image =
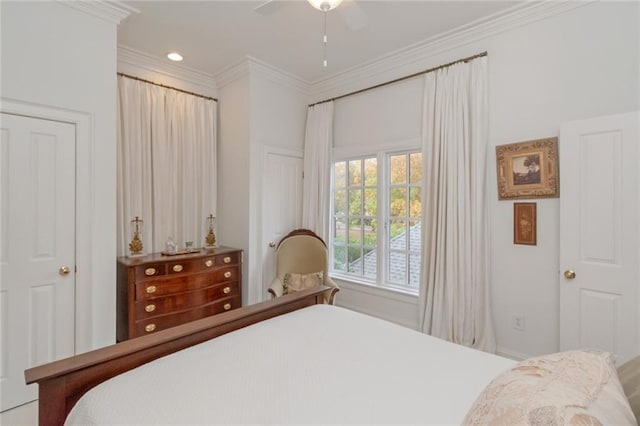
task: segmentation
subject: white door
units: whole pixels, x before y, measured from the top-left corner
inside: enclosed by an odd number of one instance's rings
[[[0,119],[1,134],[0,169],[1,185],[0,230],[2,243],[0,249],[0,373],[1,411],[37,399],[37,385],[25,386],[24,369],[74,354],[75,232],[75,125],[2,113]]]
[[[630,113],[568,123],[562,126],[559,145],[561,194],[560,195],[560,346],[562,350],[578,348],[597,348],[615,353],[618,362],[623,362],[640,352],[640,301],[639,297],[640,277],[640,228],[638,224],[640,213],[639,137],[640,113]]]
[[[300,227],[301,221],[303,162],[301,157],[281,153],[267,152],[264,159],[263,204],[263,298],[266,301],[269,297],[267,290],[272,280],[275,276],[275,256],[276,246],[282,237],[291,231]]]

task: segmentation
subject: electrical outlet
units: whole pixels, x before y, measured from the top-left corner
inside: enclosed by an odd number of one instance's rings
[[[512,325],[513,329],[521,331],[525,331],[525,320],[524,316],[520,315],[513,315],[512,318]]]

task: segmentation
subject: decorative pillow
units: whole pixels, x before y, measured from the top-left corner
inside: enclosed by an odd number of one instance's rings
[[[283,294],[298,292],[317,286],[324,284],[323,271],[306,274],[286,273],[283,279],[283,285],[284,289]]]
[[[551,425],[637,425],[619,381],[612,359],[612,355],[604,352],[588,351],[568,351],[529,359],[521,362],[509,370],[496,377],[481,393],[467,414],[463,424],[468,425],[530,425],[534,426]]]
[[[632,410],[635,415],[637,420],[640,421],[640,356],[637,356],[624,364],[618,368],[618,374],[621,384],[628,399]]]

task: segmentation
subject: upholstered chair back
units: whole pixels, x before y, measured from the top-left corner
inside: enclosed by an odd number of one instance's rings
[[[316,272],[323,272],[323,276],[326,277],[328,268],[328,251],[326,246],[319,238],[309,235],[294,235],[283,240],[278,248],[276,266],[277,271],[276,275],[282,279],[287,272],[301,274],[306,274]]]

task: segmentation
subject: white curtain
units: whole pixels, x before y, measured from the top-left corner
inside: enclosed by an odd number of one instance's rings
[[[330,196],[331,160],[333,140],[333,120],[334,102],[330,101],[309,107],[307,117],[304,150],[304,171],[302,217],[302,226],[313,231],[327,242],[330,235]]]
[[[482,57],[466,63],[459,63],[425,75],[423,135],[423,171],[425,178],[425,191],[423,205],[423,251],[419,309],[421,330],[426,333],[451,341],[490,352],[495,352],[495,342],[489,300],[486,177],[487,128],[487,57]]]
[[[167,237],[172,237],[179,247],[184,247],[185,242],[192,241],[197,248],[203,245],[206,232],[206,217],[210,214],[216,215],[216,128],[217,106],[215,101],[125,77],[118,76],[119,97],[118,102],[118,137],[117,152],[118,164],[117,187],[118,213],[118,255],[129,255],[128,244],[133,236],[130,221],[137,216],[144,221],[142,234],[145,253],[164,251]]]

